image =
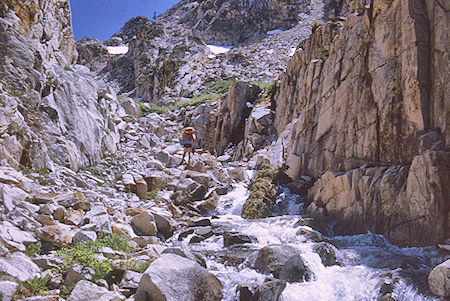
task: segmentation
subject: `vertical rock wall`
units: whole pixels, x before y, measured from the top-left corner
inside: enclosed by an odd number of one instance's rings
[[[448,7],[441,1],[347,1],[350,13],[344,18],[336,19],[317,28],[309,39],[301,43],[281,81],[276,100],[275,126],[287,149],[285,164],[289,167],[288,174],[293,177],[305,174],[320,178],[310,195],[314,201],[308,210],[316,216],[338,218],[348,226],[343,229],[359,232],[368,230],[385,234],[395,242],[402,244],[430,244],[445,238],[448,234],[450,193],[446,187],[450,158],[448,121],[450,117],[448,75]],[[290,135],[281,135],[288,125],[291,129]]]

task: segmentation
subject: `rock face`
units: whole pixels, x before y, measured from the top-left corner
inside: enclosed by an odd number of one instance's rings
[[[236,0],[228,1],[217,1],[207,0],[205,1],[182,1],[170,9],[162,18],[167,18],[175,16],[184,26],[192,28],[195,35],[200,38],[208,44],[223,45],[236,45],[242,43],[256,40],[265,35],[267,31],[277,29],[286,30],[294,26],[300,20],[299,13],[308,13],[309,0],[284,0],[280,1],[268,0],[262,0],[240,1]]]
[[[222,300],[222,284],[215,276],[202,267],[196,262],[174,254],[164,254],[153,262],[143,275],[139,285],[138,290],[135,296],[136,301],[147,300],[192,300]],[[187,279],[186,275],[191,275]]]
[[[204,127],[205,135],[203,146],[218,154],[222,154],[229,143],[236,145],[244,139],[245,127],[245,122],[251,111],[252,105],[256,99],[260,90],[257,85],[250,84],[243,82],[235,82],[224,99],[218,102],[217,108],[209,112],[208,121]]]
[[[448,26],[448,10],[434,1],[378,1],[369,7],[353,0],[349,5],[350,14],[344,19],[329,22],[317,28],[310,38],[301,43],[281,79],[275,101],[276,107],[275,126],[283,146],[284,154],[281,158],[288,167],[287,174],[294,178],[302,174],[321,178],[311,193],[315,203],[310,206],[310,212],[323,214],[346,221],[360,231],[370,230],[385,234],[395,242],[402,244],[431,244],[443,239],[448,234],[448,189],[444,183],[448,183],[449,145],[450,133],[447,125],[450,107],[445,105],[449,87],[443,77],[448,71],[448,57],[441,55],[449,51],[448,36],[442,35],[442,29]],[[354,169],[364,165],[379,167]],[[334,171],[346,173],[341,175],[326,171]]]
[[[290,121],[294,123],[289,140],[288,159],[291,175],[296,176],[300,172],[317,176],[329,169],[341,171],[351,169],[366,164],[376,165],[387,164],[408,164],[420,151],[420,133],[434,129],[445,137],[442,142],[448,147],[449,134],[447,124],[448,109],[445,105],[445,96],[448,92],[448,85],[442,80],[442,68],[436,64],[433,53],[444,61],[449,60],[439,55],[448,51],[448,38],[441,35],[439,28],[446,27],[444,9],[432,1],[381,1],[370,10],[353,3],[355,13],[349,15],[345,21],[330,22],[318,28],[310,38],[302,43],[291,61],[287,71],[282,77],[279,92],[276,100],[277,110],[275,124],[279,135]]]
[[[115,151],[118,135],[111,113],[117,108],[112,102],[116,94],[102,81],[96,80],[86,67],[76,65],[69,67],[77,58],[70,23],[70,11],[68,1],[46,1],[40,5],[37,0],[24,4],[20,1],[3,1],[0,13],[0,74],[1,78],[0,105],[0,153],[10,166],[16,168],[20,165],[39,170],[45,167],[51,168],[53,162],[75,169],[97,161],[103,153]]]

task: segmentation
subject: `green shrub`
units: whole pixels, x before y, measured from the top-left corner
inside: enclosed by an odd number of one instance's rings
[[[25,281],[20,283],[18,288],[12,297],[12,300],[22,300],[22,299],[38,295],[44,295],[48,290],[47,286],[46,286],[50,278],[50,276],[48,275],[42,278],[38,277],[37,277]]]
[[[67,247],[57,251],[57,256],[62,259],[61,269],[68,270],[75,264],[81,266],[82,270],[91,274],[93,280],[95,281],[105,277],[112,269],[112,264],[110,259],[106,259],[102,260],[98,259],[96,255],[99,251],[101,247],[108,247],[117,250],[127,252],[131,251],[132,248],[128,245],[128,240],[116,234],[100,234],[96,242],[90,241],[84,242],[80,242],[72,246]],[[92,275],[92,270],[95,273]]]
[[[322,25],[319,23],[320,22],[314,21],[312,25],[312,28],[311,29],[313,33]]]
[[[24,253],[30,257],[36,255],[34,254],[39,254],[41,251],[42,244],[40,239],[39,238],[37,242],[33,244],[28,244],[30,245],[26,246],[26,249]]]
[[[153,113],[153,112],[158,114],[160,115],[165,114],[171,109],[168,107],[164,107],[156,105],[158,104],[150,103],[150,108],[148,108],[149,112],[149,113]]]
[[[160,189],[158,188],[156,188],[148,192],[147,193],[147,199],[150,200],[155,199]]]
[[[275,93],[274,84],[272,81],[271,83],[269,83],[263,88],[263,92],[260,97],[256,100],[256,103],[261,103],[270,102],[272,99]]]
[[[130,268],[130,270],[140,273],[143,273],[149,266],[153,261],[154,260],[148,260],[144,261],[139,261],[134,263]]]

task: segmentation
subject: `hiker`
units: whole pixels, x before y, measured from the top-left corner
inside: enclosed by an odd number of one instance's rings
[[[188,153],[188,165],[190,164],[191,158],[191,152],[193,155],[193,144],[195,140],[196,142],[195,135],[195,129],[192,127],[187,127],[183,129],[182,139],[181,137],[181,139],[180,144],[183,145],[184,150],[181,164],[183,164],[186,153],[187,151]]]

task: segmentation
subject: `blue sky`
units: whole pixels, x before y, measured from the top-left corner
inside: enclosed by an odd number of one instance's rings
[[[180,0],[70,0],[72,15],[72,24],[75,40],[78,40],[84,37],[94,37],[102,41],[106,40],[119,30],[130,18],[137,16],[145,16],[152,20],[155,10],[157,15],[162,14]]]

